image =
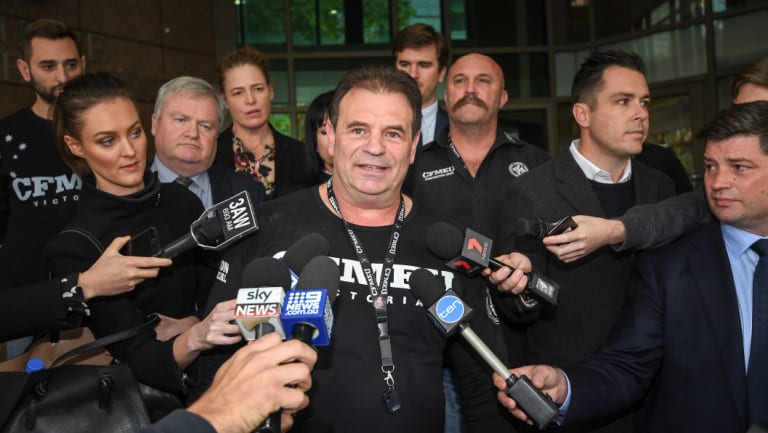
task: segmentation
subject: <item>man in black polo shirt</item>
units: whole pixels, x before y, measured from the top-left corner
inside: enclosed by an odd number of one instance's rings
[[[541,149],[518,140],[510,139],[498,126],[497,114],[507,101],[502,68],[492,59],[482,54],[468,54],[458,59],[449,69],[444,98],[449,120],[449,127],[436,134],[435,140],[420,148],[410,169],[404,188],[420,203],[442,219],[463,228],[469,227],[494,239],[499,239],[500,229],[499,201],[507,198],[510,183],[520,175],[548,160],[550,156]],[[485,321],[481,337],[499,354],[507,353],[508,365],[522,365],[524,361],[522,350],[522,335],[511,329],[503,326],[492,307],[476,314],[474,321]],[[483,379],[491,371],[476,359],[469,348],[460,346],[450,357],[455,379],[461,389],[473,388],[472,395],[493,392]],[[469,431],[510,431],[509,421],[504,410],[495,406],[473,407],[466,403],[475,398],[464,393],[461,411]]]

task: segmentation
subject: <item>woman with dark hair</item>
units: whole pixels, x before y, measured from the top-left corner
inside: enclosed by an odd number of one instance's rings
[[[104,246],[117,236],[134,235],[151,227],[155,228],[160,245],[165,245],[187,233],[193,220],[204,211],[199,200],[183,186],[174,183],[162,185],[146,167],[147,138],[141,124],[135,102],[123,83],[111,74],[85,74],[68,82],[55,105],[54,124],[58,147],[64,161],[84,180],[75,218],[48,244],[46,259],[53,276],[88,269],[101,254]],[[109,346],[110,353],[120,361],[130,364],[139,381],[164,390],[183,392],[186,386],[186,375],[183,371],[200,353],[216,344],[231,344],[240,340],[238,326],[227,323],[233,316],[234,302],[221,303],[201,322],[195,315],[197,302],[213,282],[213,268],[202,263],[196,250],[176,256],[172,267],[161,269],[157,277],[143,282],[130,292],[115,296],[92,299],[89,303],[91,314],[87,324],[97,338],[130,328],[143,322],[149,313],[158,313],[164,319],[156,330],[157,335],[146,333]]]
[[[310,163],[309,153],[304,143],[279,133],[269,123],[269,119],[274,91],[269,76],[267,58],[260,52],[248,46],[244,46],[224,56],[217,69],[219,87],[233,121],[232,126],[221,133],[218,139],[218,148],[215,163],[244,174],[263,184],[268,200],[315,184],[317,179],[317,169]]]
[[[318,167],[319,172],[318,179],[319,182],[324,182],[328,180],[332,174],[333,170],[333,163],[329,154],[326,127],[330,106],[334,95],[334,91],[328,91],[317,96],[311,103],[306,113],[305,120],[305,138],[314,166]]]

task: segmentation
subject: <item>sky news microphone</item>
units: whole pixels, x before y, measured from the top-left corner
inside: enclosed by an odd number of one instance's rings
[[[427,248],[438,257],[449,260],[446,264],[449,268],[462,272],[470,276],[476,275],[485,268],[489,267],[494,271],[506,266],[514,271],[511,267],[491,257],[493,240],[468,228],[464,236],[459,229],[449,223],[439,222],[432,225],[426,234]],[[552,305],[557,305],[559,289],[559,284],[534,270],[525,274],[528,278],[526,290]]]
[[[477,335],[470,327],[467,321],[472,311],[452,289],[446,290],[441,280],[427,270],[420,268],[412,273],[409,280],[412,294],[421,301],[433,322],[440,331],[448,336],[458,332],[487,363],[498,374],[505,379],[507,386],[506,394],[517,402],[519,406],[537,426],[541,430],[546,429],[558,414],[558,408],[550,398],[535,387],[526,376],[516,377]]]
[[[283,328],[290,331],[289,338],[293,338],[314,346],[329,346],[332,333],[333,318],[332,305],[338,292],[340,277],[338,266],[333,260],[326,256],[318,256],[309,261],[304,267],[295,290],[291,290],[287,293],[281,316]]]
[[[271,332],[276,332],[285,339],[285,333],[280,317],[286,291],[290,286],[290,272],[284,262],[270,257],[258,257],[249,262],[243,270],[241,287],[238,291],[234,318],[246,340],[253,340]]]
[[[534,238],[538,239],[542,239],[548,236],[561,234],[572,230],[576,228],[578,224],[569,216],[567,216],[555,222],[546,222],[541,217],[531,218],[520,217],[515,222],[515,233],[517,236]]]
[[[189,233],[170,243],[163,248],[157,257],[172,258],[195,247],[199,247],[211,250],[220,250],[230,245],[246,235],[258,229],[254,211],[249,195],[245,190],[227,199],[214,205],[205,210],[198,219],[191,224]]]

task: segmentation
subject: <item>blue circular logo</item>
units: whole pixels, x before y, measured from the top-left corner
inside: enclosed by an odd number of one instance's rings
[[[457,296],[448,295],[441,298],[438,302],[435,309],[436,313],[441,321],[448,323],[454,323],[460,321],[464,314],[464,306],[462,301]]]

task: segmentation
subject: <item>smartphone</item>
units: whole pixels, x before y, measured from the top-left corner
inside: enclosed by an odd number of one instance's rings
[[[549,236],[561,234],[574,229],[578,226],[573,219],[569,215],[556,222],[551,224],[548,228],[547,234],[545,235]]]
[[[133,235],[129,241],[120,251],[121,255],[131,256],[154,257],[160,254],[162,250],[158,236],[157,229],[153,226],[151,226],[135,235]]]

